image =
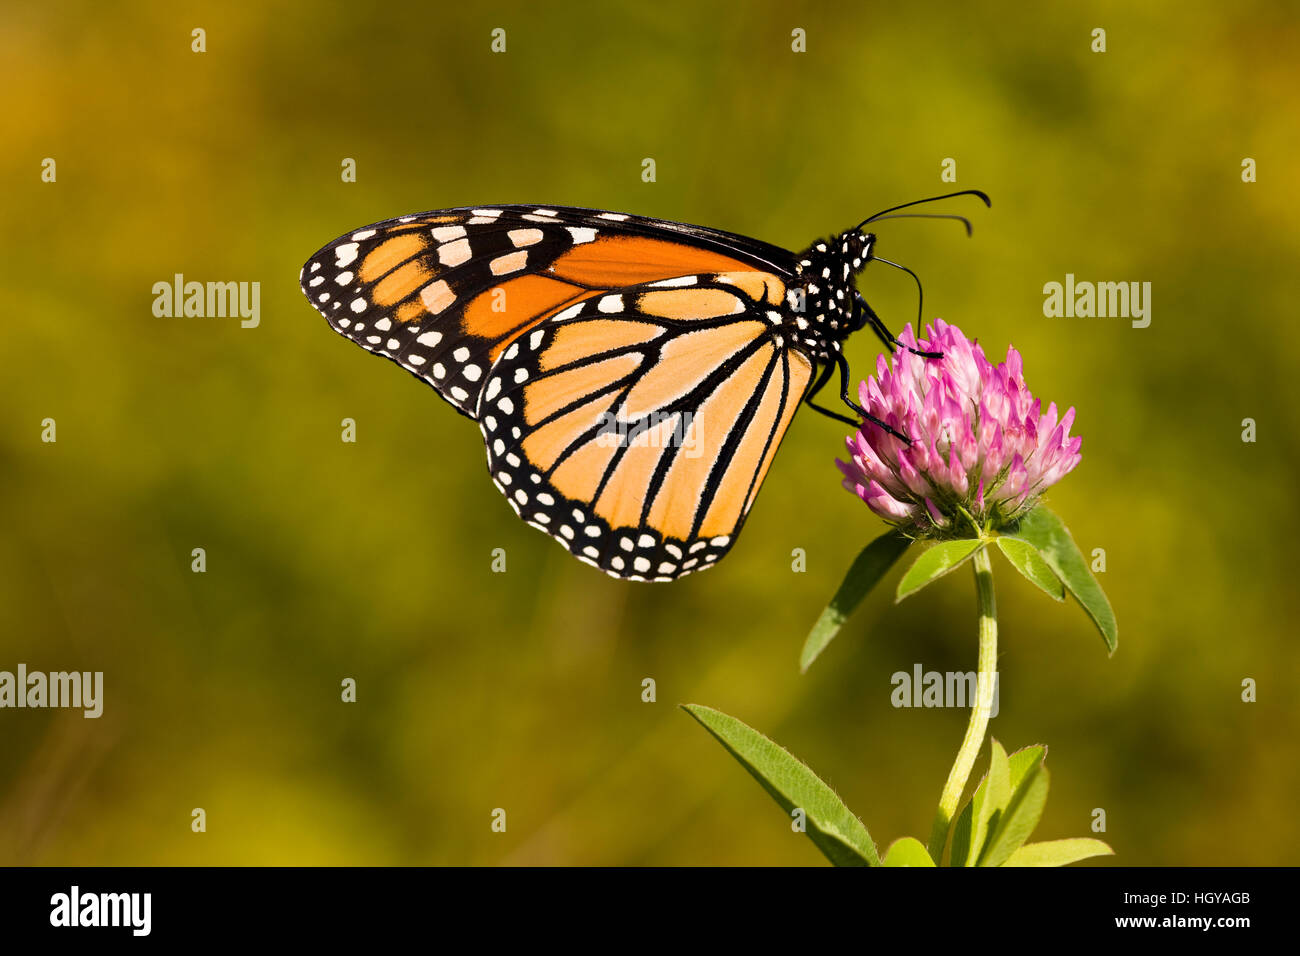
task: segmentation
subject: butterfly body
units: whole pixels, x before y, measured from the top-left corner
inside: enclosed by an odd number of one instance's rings
[[[797,257],[794,268],[796,279],[789,302],[794,344],[817,362],[833,361],[850,334],[863,326],[855,306],[856,276],[870,260],[876,236],[852,229],[829,240],[815,242]],[[802,290],[802,304],[797,301]]]
[[[870,259],[875,237],[856,228],[796,253],[749,237],[696,226],[592,209],[509,205],[440,210],[379,222],[339,237],[311,256],[299,276],[304,294],[339,334],[403,366],[480,427],[492,480],[521,519],[550,535],[580,560],[621,579],[667,581],[716,563],[734,543],[795,410],[838,364],[847,396],[842,342],[868,321],[884,332],[853,284]]]

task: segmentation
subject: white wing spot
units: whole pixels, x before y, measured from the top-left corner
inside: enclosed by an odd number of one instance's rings
[[[358,253],[359,245],[355,242],[351,242],[339,246],[335,248],[336,261],[335,265],[340,268],[348,265],[356,259]]]
[[[420,293],[421,301],[431,313],[438,314],[442,312],[456,300],[456,296],[446,281],[440,280],[425,287]]]
[[[457,266],[467,261],[472,257],[468,239],[462,238],[438,247],[438,253],[439,261],[446,266]]]
[[[538,229],[517,229],[509,231],[508,236],[515,247],[520,248],[533,245],[541,241],[543,237],[542,231]]]
[[[518,271],[526,266],[527,258],[527,252],[523,250],[503,255],[491,261],[490,270],[493,275],[499,276]]]

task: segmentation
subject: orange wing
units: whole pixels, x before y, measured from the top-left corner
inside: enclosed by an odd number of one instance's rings
[[[733,545],[812,375],[808,358],[788,348],[775,320],[738,285],[713,279],[677,289],[653,284],[632,292],[595,297],[576,303],[506,348],[490,372],[477,411],[493,480],[522,519],[552,536],[577,557],[615,576],[638,580],[670,580],[715,563]]]
[[[418,375],[462,413],[480,422],[493,480],[522,519],[550,534],[580,559],[620,578],[667,581],[716,562],[733,544],[812,375],[809,359],[789,345],[786,278],[795,270],[791,252],[734,234],[621,214],[563,207],[510,206],[438,211],[377,223],[339,238],[311,257],[301,273],[303,291],[336,331]]]
[[[342,236],[313,255],[300,275],[303,292],[336,331],[370,351],[388,357],[428,383],[463,414],[473,417],[488,369],[510,342],[571,306],[616,289],[693,276],[730,275],[762,298],[769,288],[780,298],[781,273],[791,267],[788,252],[742,237],[684,225],[600,211],[557,207],[510,206],[443,210],[378,223]],[[665,295],[663,309],[675,308]]]

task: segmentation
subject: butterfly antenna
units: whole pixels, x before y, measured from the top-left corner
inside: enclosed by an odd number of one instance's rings
[[[888,219],[911,218],[944,219],[957,220],[963,224],[968,237],[973,236],[973,227],[971,221],[963,216],[952,214],[934,214],[900,213],[898,214],[882,215],[874,217],[872,221],[878,221]]]
[[[962,196],[971,195],[978,197],[987,207],[991,207],[991,200],[983,191],[973,189],[960,191],[901,204],[884,210],[866,219],[858,225],[858,229],[889,214],[905,208]]]

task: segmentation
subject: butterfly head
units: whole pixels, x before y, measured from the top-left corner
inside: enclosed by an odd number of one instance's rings
[[[791,291],[790,300],[797,328],[794,339],[819,360],[829,359],[838,352],[842,342],[866,323],[855,306],[856,277],[871,259],[876,236],[859,228],[844,232],[832,238],[815,242],[797,257],[796,264],[797,286]]]

